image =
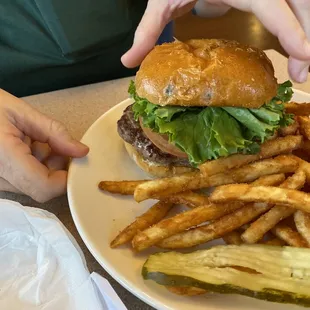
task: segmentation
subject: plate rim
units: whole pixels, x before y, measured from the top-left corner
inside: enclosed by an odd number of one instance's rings
[[[86,227],[83,227],[80,223],[77,212],[75,211],[72,194],[71,188],[72,184],[71,173],[72,175],[72,168],[74,165],[76,159],[72,159],[69,166],[68,170],[67,185],[67,191],[68,203],[71,215],[75,226],[83,242],[87,248],[101,267],[115,280],[128,291],[142,301],[156,309],[169,310],[173,310],[172,308],[155,299],[141,290],[142,289],[134,289],[135,285],[133,284],[118,272],[99,252],[93,244],[90,239],[86,231]],[[126,103],[128,103],[128,105],[134,101],[130,98],[126,98],[126,99],[118,103],[111,108],[106,111],[95,120],[88,128],[84,133],[80,141],[83,142],[87,137],[90,131],[99,124],[102,120],[107,114],[111,113]],[[298,93],[306,96],[310,96],[310,93],[300,90],[292,88],[294,93]]]
[[[74,165],[75,159],[71,160],[68,170],[67,185],[67,194],[69,207],[72,218],[75,226],[83,242],[87,248],[93,256],[97,262],[108,274],[128,291],[142,301],[156,309],[169,310],[174,310],[170,307],[168,307],[161,302],[156,300],[155,299],[139,289],[139,290],[134,289],[135,285],[133,284],[123,276],[117,272],[117,271],[99,252],[95,247],[88,237],[88,233],[84,230],[87,228],[83,228],[78,219],[78,215],[75,211],[72,203],[74,199],[72,196],[71,188],[72,180],[71,182],[72,166]],[[118,108],[123,105],[132,103],[132,98],[127,98],[109,109],[95,120],[84,133],[80,141],[82,142],[87,136],[92,129],[97,126],[108,113],[111,113]]]

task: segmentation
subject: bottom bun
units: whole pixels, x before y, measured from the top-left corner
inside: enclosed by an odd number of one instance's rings
[[[162,166],[148,160],[145,160],[136,150],[133,146],[125,142],[124,141],[125,147],[129,155],[139,167],[151,176],[156,177],[169,177],[179,175],[197,170],[198,169],[182,166]]]

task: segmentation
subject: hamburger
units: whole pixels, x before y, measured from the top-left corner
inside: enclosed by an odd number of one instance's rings
[[[131,81],[128,91],[134,102],[126,108],[118,122],[118,133],[123,140],[128,153],[138,166],[152,176],[161,177],[176,175],[195,170],[204,162],[235,154],[254,154],[259,152],[261,144],[275,135],[278,129],[289,125],[294,122],[293,115],[285,113],[284,104],[290,100],[293,93],[290,80],[279,85],[275,77],[273,65],[264,52],[256,48],[233,41],[213,39],[196,40],[168,43],[155,47],[144,60],[136,74],[135,81]]]

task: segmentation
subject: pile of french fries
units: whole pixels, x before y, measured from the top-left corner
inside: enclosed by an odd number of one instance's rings
[[[310,104],[306,103],[302,104],[292,102],[286,104],[286,112],[295,114],[295,122],[290,126],[280,130],[273,138],[262,144],[260,153],[253,155],[238,154],[204,163],[196,171],[173,177],[138,181],[101,181],[99,186],[101,190],[116,194],[132,195],[137,202],[154,199],[159,201],[118,234],[110,245],[113,249],[129,242],[135,252],[140,252],[154,246],[160,249],[174,249],[191,248],[221,238],[228,244],[248,244],[261,243],[278,246],[310,247],[310,196],[308,192],[310,183]],[[180,204],[186,206],[187,210],[173,216],[167,217],[171,209]],[[207,195],[202,193],[201,189],[210,189],[211,193]]]

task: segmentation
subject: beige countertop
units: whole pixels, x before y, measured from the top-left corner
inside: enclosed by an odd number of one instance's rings
[[[109,109],[123,100],[127,98],[127,90],[130,78],[122,79],[53,92],[49,93],[41,94],[24,98],[26,102],[31,104],[44,113],[63,122],[71,132],[74,137],[80,139],[93,122]],[[61,197],[44,204],[37,204],[26,196],[4,193],[0,193],[0,198],[12,199],[25,205],[43,208],[53,213],[62,221],[79,243],[85,255],[90,271],[96,271],[108,279],[111,283],[129,310],[138,309],[145,310],[152,309],[123,288],[111,278],[95,260],[85,246],[78,234],[72,219],[69,209],[66,197]],[[289,79],[287,71],[287,59],[283,56],[276,52],[271,50],[266,52],[273,63],[278,81],[282,82]],[[294,84],[294,88],[310,92],[310,78],[306,84]]]

